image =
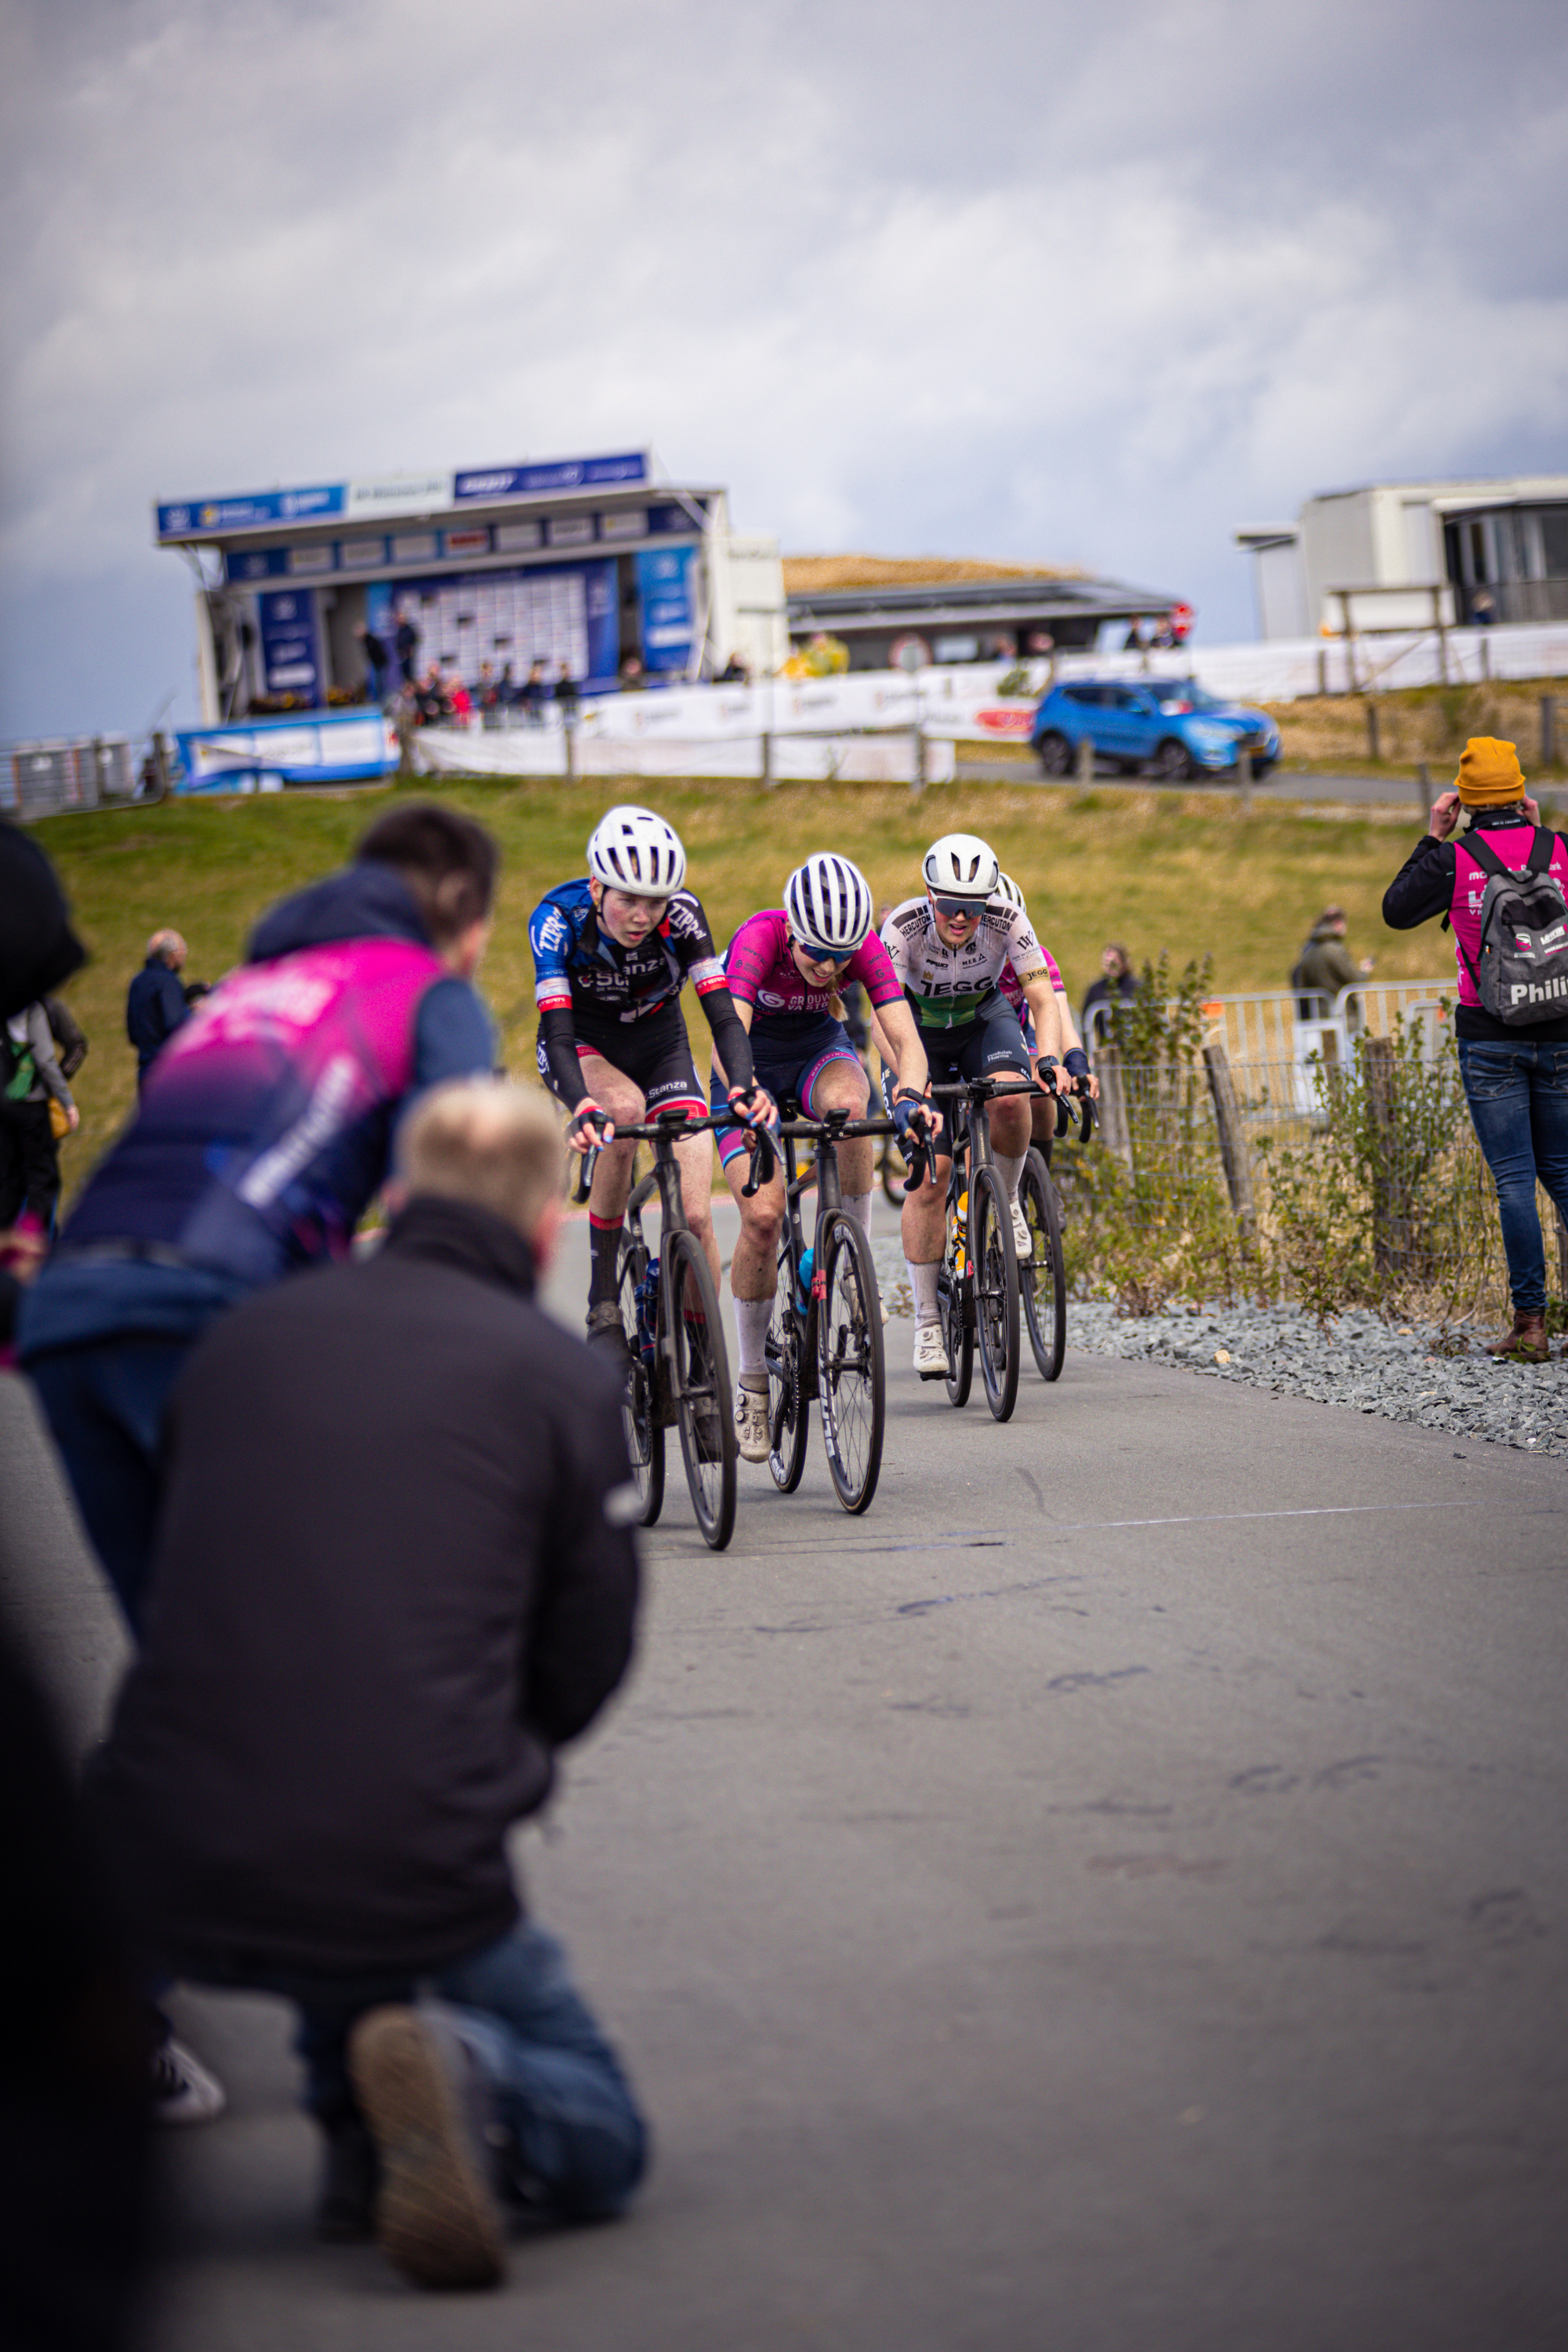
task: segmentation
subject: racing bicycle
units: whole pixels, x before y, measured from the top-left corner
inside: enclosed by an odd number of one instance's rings
[[[635,1186],[627,1204],[617,1257],[616,1292],[627,1352],[622,1417],[640,1507],[637,1523],[652,1527],[662,1510],[666,1481],[665,1431],[678,1427],[689,1488],[700,1533],[710,1549],[722,1549],[731,1538],[736,1511],[737,1444],[731,1406],[730,1377],[719,1304],[706,1256],[685,1215],[676,1145],[689,1136],[734,1124],[735,1113],[692,1118],[678,1106],[640,1125],[616,1124],[616,1140],[648,1140],[654,1149],[653,1168]],[[643,1230],[643,1211],[657,1192],[661,1213],[658,1255],[650,1252]],[[584,1153],[575,1199],[585,1200],[596,1154]]]
[[[879,1473],[885,1417],[885,1368],[880,1302],[868,1239],[858,1221],[843,1208],[836,1146],[846,1139],[896,1132],[891,1118],[853,1119],[847,1109],[831,1109],[819,1120],[805,1119],[790,1101],[780,1124],[759,1140],[756,1181],[771,1180],[774,1137],[784,1149],[785,1217],[780,1238],[774,1304],[765,1343],[771,1475],[782,1492],[797,1488],[805,1467],[810,1403],[818,1403],[829,1471],[837,1498],[850,1515],[864,1512],[874,1496]],[[815,1226],[808,1243],[802,1198],[814,1182],[817,1192]],[[815,1145],[815,1167],[795,1150],[804,1141]]]

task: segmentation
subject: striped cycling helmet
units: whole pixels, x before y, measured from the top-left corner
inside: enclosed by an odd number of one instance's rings
[[[806,950],[818,950],[824,956],[848,957],[862,944],[871,928],[873,909],[870,889],[863,875],[852,862],[837,855],[820,853],[812,856],[791,874],[784,887],[784,905],[792,935]]]
[[[666,898],[680,888],[687,870],[684,848],[672,827],[658,814],[633,803],[612,807],[597,824],[586,845],[590,872],[605,886],[633,896]]]
[[[1000,876],[995,888],[991,895],[993,903],[999,901],[1026,915],[1026,907],[1024,896],[1018,885],[1010,876],[1004,872]]]

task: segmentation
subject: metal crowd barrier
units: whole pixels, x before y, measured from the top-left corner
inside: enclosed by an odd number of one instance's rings
[[[16,744],[0,749],[0,808],[24,820],[132,800],[137,793],[137,767],[129,738],[102,736],[87,739],[58,739]]]

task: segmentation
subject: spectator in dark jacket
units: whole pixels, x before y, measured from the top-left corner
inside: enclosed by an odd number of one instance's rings
[[[501,2208],[511,2200],[552,2221],[596,2219],[621,2208],[641,2175],[644,2131],[617,2062],[569,1981],[560,1948],[519,1911],[505,1838],[550,1793],[556,1748],[584,1732],[627,1670],[637,1596],[634,1504],[616,1381],[532,1303],[560,1220],[564,1158],[554,1117],[538,1094],[485,1081],[437,1088],[408,1119],[401,1152],[410,1194],[378,1255],[281,1286],[228,1316],[195,1358],[172,1406],[170,1484],[145,1647],[127,1677],[98,1783],[105,1823],[140,1909],[149,1956],[189,1979],[281,1991],[300,2008],[310,2106],[329,2139],[321,2227],[338,2236],[375,2233],[405,2274],[427,2285],[489,2284],[502,2272]]]
[[[1136,993],[1138,985],[1130,951],[1124,944],[1107,943],[1102,951],[1102,975],[1091,984],[1083,1000],[1081,1025],[1086,1035],[1091,1034],[1090,1015],[1094,1007],[1103,1003],[1112,1010],[1119,1002],[1128,1001]]]
[[[61,1075],[68,1082],[75,1076],[85,1060],[89,1048],[88,1038],[70,1009],[61,998],[52,994],[41,999],[52,1034]],[[188,986],[185,992],[189,1002]]]
[[[256,928],[244,967],[220,983],[150,1071],[135,1118],[95,1169],[68,1219],[61,1246],[26,1299],[19,1321],[19,1357],[36,1382],[89,1535],[133,1631],[137,1624],[155,1513],[162,1408],[191,1344],[227,1306],[291,1272],[348,1253],[355,1227],[385,1176],[395,1120],[411,1097],[441,1079],[489,1070],[494,1057],[490,1021],[470,982],[486,940],[497,860],[492,839],[471,819],[445,808],[411,804],[388,812],[363,837],[354,865],[280,903]]]
[[[189,1010],[178,975],[186,960],[186,942],[177,931],[166,929],[155,931],[149,940],[145,961],[130,984],[126,1010],[127,1035],[138,1056],[138,1085],[144,1083],[148,1070],[168,1037],[188,1018]]]
[[[1342,908],[1331,905],[1317,919],[1290,975],[1290,985],[1301,994],[1298,1011],[1304,1021],[1325,1013],[1342,991],[1371,974],[1374,967],[1370,956],[1355,961],[1344,944],[1349,922]]]

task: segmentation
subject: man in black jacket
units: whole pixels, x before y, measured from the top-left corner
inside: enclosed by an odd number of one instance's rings
[[[187,958],[186,943],[178,932],[165,928],[151,935],[143,967],[132,977],[127,995],[126,1024],[128,1039],[137,1054],[139,1087],[167,1038],[189,1017],[190,1008],[178,976]]]
[[[501,2207],[510,2200],[552,2220],[600,2218],[625,2204],[644,2166],[644,2128],[616,2059],[570,1982],[559,1947],[520,1914],[504,1840],[551,1792],[556,1748],[584,1731],[627,1670],[637,1597],[634,1506],[616,1381],[532,1303],[560,1218],[563,1153],[543,1097],[485,1080],[437,1087],[410,1116],[401,1147],[409,1195],[377,1256],[279,1285],[226,1316],[193,1358],[170,1410],[171,1473],[143,1648],[127,1677],[99,1778],[100,1803],[153,1962],[195,1980],[271,1990],[298,2003],[310,2107],[329,2138],[323,2234],[376,2234],[395,2266],[420,2284],[489,2284],[502,2271]]]

